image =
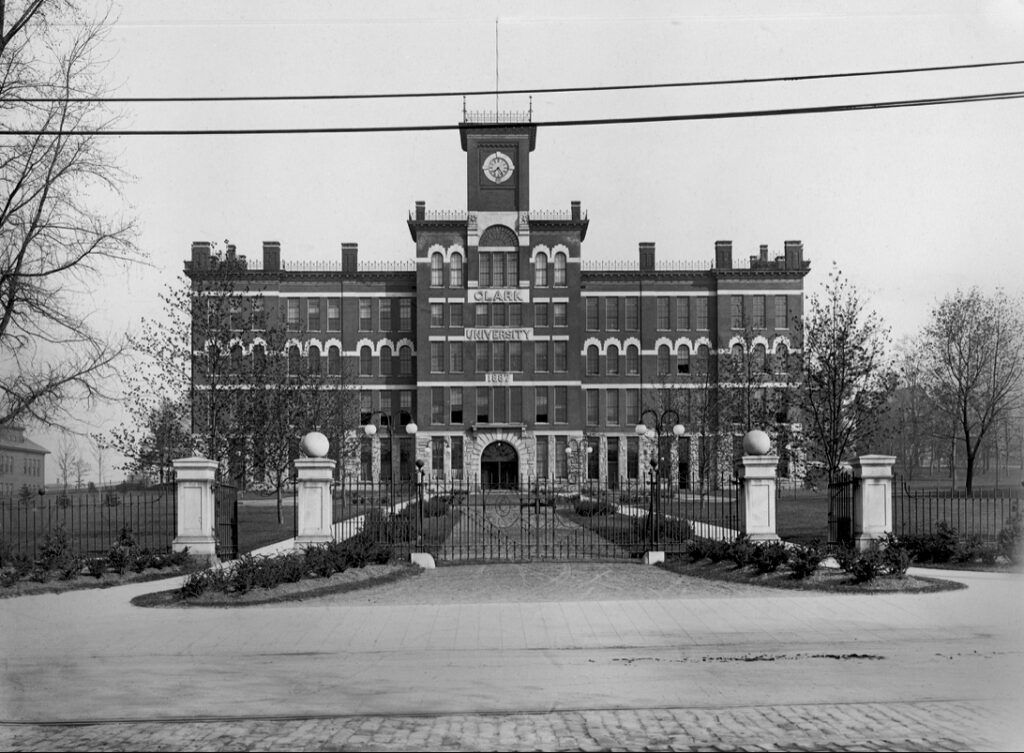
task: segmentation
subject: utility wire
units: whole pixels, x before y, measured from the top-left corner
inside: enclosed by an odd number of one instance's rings
[[[317,101],[376,99],[431,98],[495,95],[567,93],[659,89],[820,80],[974,69],[1024,65],[1024,60],[923,67],[769,77],[699,81],[595,86],[513,89],[388,93],[297,95],[214,96],[198,97],[77,97],[1,98],[0,102],[64,102],[129,103],[195,103],[228,102]]]
[[[815,114],[999,101],[1024,98],[1024,90],[997,93],[863,103],[775,109],[637,117],[581,119],[558,121],[534,122],[526,121],[502,125],[525,127],[567,127],[655,123]],[[483,122],[436,125],[364,126],[350,127],[231,129],[94,130],[64,130],[0,129],[0,136],[197,136],[222,135],[285,135],[351,133],[451,131],[460,129],[477,130],[493,128],[495,124]]]

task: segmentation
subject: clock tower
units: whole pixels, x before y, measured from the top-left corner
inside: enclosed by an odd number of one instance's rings
[[[529,113],[475,113],[469,112],[460,126],[462,148],[467,152],[467,210],[471,212],[524,212],[529,210],[529,154],[535,148],[536,127],[530,124]]]

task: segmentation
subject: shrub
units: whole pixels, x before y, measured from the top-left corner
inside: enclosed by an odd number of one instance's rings
[[[972,534],[966,540],[958,541],[955,548],[952,558],[955,562],[961,563],[973,561],[979,557],[981,551],[984,547],[984,543],[982,537],[978,534]]]
[[[573,506],[575,513],[583,517],[589,517],[615,514],[617,510],[616,506],[612,503],[606,500],[577,499]]]
[[[302,553],[291,552],[278,558],[280,561],[280,575],[281,581],[291,583],[299,581],[305,573],[305,568],[304,557]]]
[[[67,553],[55,563],[60,579],[65,580],[70,580],[78,576],[83,570],[85,563],[82,557],[69,553]]]
[[[845,572],[852,572],[853,567],[860,555],[858,551],[851,546],[846,545],[839,548],[835,553],[835,557],[841,569]]]
[[[999,554],[1014,563],[1020,562],[1022,553],[1022,542],[1024,542],[1024,520],[1020,513],[1015,513],[1013,517],[1006,523],[997,536],[997,546]]]
[[[121,496],[113,492],[106,492],[103,497],[103,505],[110,507],[118,507],[121,503]]]
[[[880,554],[878,551],[861,552],[854,558],[849,571],[853,576],[856,583],[865,583],[873,580],[884,572],[884,568]]]
[[[753,563],[756,552],[756,547],[749,539],[746,534],[740,534],[730,543],[727,557],[734,562],[737,566],[741,568]]]
[[[820,546],[820,542],[816,540],[807,545],[795,547],[790,554],[789,566],[795,579],[802,579],[811,576],[818,568],[825,555]]]
[[[206,591],[212,585],[212,580],[207,571],[200,571],[189,574],[184,581],[180,589],[180,593],[183,598],[196,598]]]
[[[102,577],[107,567],[107,560],[103,557],[93,557],[86,560],[85,565],[89,575],[98,579]]]
[[[723,540],[709,542],[706,549],[706,555],[713,563],[717,563],[728,557],[731,547],[731,543]]]
[[[667,516],[663,514],[652,518],[649,514],[634,518],[634,540],[645,540],[653,535],[658,543],[678,543],[687,541],[692,538],[692,527],[688,521]]]
[[[4,570],[0,572],[0,587],[8,588],[20,581],[21,577],[15,570]]]
[[[707,543],[702,540],[695,539],[689,542],[686,553],[691,563],[696,563],[707,557]]]
[[[14,547],[5,540],[0,539],[0,567],[3,567],[12,561],[14,554]]]
[[[262,567],[261,559],[249,554],[244,554],[235,561],[230,574],[230,586],[234,591],[245,594],[257,585]]]
[[[790,557],[790,553],[786,546],[780,541],[762,542],[754,546],[751,558],[752,563],[760,573],[774,572],[782,565],[787,563]]]
[[[12,557],[10,563],[19,579],[29,574],[35,566],[33,560],[26,556],[20,554]]]
[[[189,561],[189,548],[185,546],[184,550],[171,552],[164,557],[166,563],[171,567],[187,565]]]
[[[70,542],[63,526],[57,528],[46,533],[38,551],[40,566],[46,569],[53,569],[70,554]]]
[[[328,577],[336,571],[334,558],[326,546],[322,545],[308,545],[303,549],[305,571],[313,573],[316,577]]]
[[[130,527],[124,526],[120,531],[118,539],[108,552],[107,557],[110,567],[123,576],[134,563],[136,556],[136,544]]]

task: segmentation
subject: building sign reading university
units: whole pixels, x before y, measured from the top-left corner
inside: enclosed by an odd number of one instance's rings
[[[533,328],[513,327],[497,327],[475,328],[465,328],[465,338],[469,341],[531,341],[533,337]],[[469,291],[467,295],[467,303],[528,303],[530,298],[528,289],[510,288],[482,288]]]
[[[467,341],[529,341],[533,339],[533,328],[493,327],[487,328],[465,328],[465,337]]]

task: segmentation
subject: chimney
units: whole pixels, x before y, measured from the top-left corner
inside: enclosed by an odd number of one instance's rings
[[[346,274],[356,274],[358,266],[358,243],[342,243],[342,272]],[[423,202],[417,202],[417,216],[421,214]]]
[[[581,218],[581,205],[580,201],[571,201],[571,219],[574,221],[579,221]]]
[[[784,242],[785,258],[785,268],[791,270],[797,270],[802,268],[803,264],[803,246],[801,241],[797,240],[788,240]]]
[[[264,271],[269,271],[276,272],[281,270],[281,250],[280,243],[275,241],[263,241],[263,267]]]
[[[415,220],[425,220],[425,201],[415,201]]]
[[[233,262],[236,258],[236,245],[232,244],[228,244],[226,248],[226,261]]]
[[[211,243],[200,241],[192,242],[191,251],[192,270],[205,270],[210,269]]]
[[[639,268],[641,272],[646,271],[653,271],[655,268],[655,242],[639,242]]]
[[[760,259],[761,263],[767,263],[768,259],[768,245],[760,245],[759,249]]]
[[[729,240],[715,241],[715,247],[716,269],[732,269],[732,242]]]

